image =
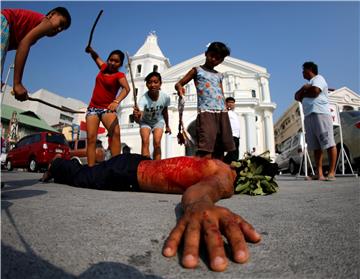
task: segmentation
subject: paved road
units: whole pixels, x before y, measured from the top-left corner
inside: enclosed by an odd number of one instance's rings
[[[218,273],[210,271],[203,256],[199,267],[193,270],[184,269],[180,266],[178,257],[169,259],[162,256],[161,251],[164,240],[175,223],[179,212],[180,195],[100,191],[76,188],[52,183],[44,184],[37,182],[41,175],[22,172],[9,172],[3,171],[0,178],[6,183],[1,195],[2,223],[1,278],[23,279],[28,278],[359,278],[360,257],[359,240],[360,209],[359,202],[360,183],[358,178],[350,177],[343,177],[334,182],[308,182],[288,176],[278,177],[280,191],[274,195],[262,197],[254,197],[239,195],[220,202],[252,223],[263,236],[262,242],[258,244],[250,244],[251,260],[247,263],[242,265],[231,262],[226,272]]]

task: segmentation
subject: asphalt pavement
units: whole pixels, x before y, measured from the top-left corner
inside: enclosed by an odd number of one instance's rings
[[[206,252],[202,250],[200,264],[196,269],[186,269],[181,266],[179,256],[172,258],[166,258],[161,255],[162,246],[181,211],[179,205],[182,195],[104,191],[76,188],[65,185],[38,182],[41,173],[13,172],[2,171],[1,179],[5,184],[1,191],[1,278],[21,279],[28,278],[209,278],[359,278],[360,258],[359,236],[360,220],[360,185],[358,177],[338,177],[335,182],[306,181],[290,176],[278,176],[279,192],[269,196],[253,197],[245,195],[237,195],[218,203],[245,217],[262,235],[262,241],[257,244],[249,244],[251,258],[246,264],[237,264],[231,260],[227,271],[220,273],[211,271],[207,265]]]

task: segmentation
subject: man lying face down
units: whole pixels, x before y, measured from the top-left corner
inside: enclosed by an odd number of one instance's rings
[[[92,167],[82,166],[76,161],[57,158],[53,161],[48,171],[44,173],[42,181],[46,182],[53,178],[54,182],[73,186],[103,190],[123,190],[177,194],[183,194],[181,203],[184,213],[168,236],[163,248],[163,255],[167,257],[175,256],[182,239],[184,239],[184,249],[182,259],[182,265],[187,268],[195,268],[198,264],[199,258],[200,238],[204,239],[209,256],[210,268],[215,271],[223,271],[227,268],[228,262],[225,252],[222,234],[226,237],[232,251],[233,261],[244,264],[249,258],[249,253],[246,241],[255,243],[260,241],[261,237],[250,224],[246,222],[243,218],[226,208],[214,204],[221,199],[228,198],[234,194],[234,183],[237,173],[228,165],[219,160],[199,157],[178,157],[159,160],[152,160],[137,154],[121,154]]]

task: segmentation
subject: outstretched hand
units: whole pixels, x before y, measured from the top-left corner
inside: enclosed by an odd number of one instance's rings
[[[242,217],[232,212],[226,208],[209,204],[205,202],[198,202],[186,210],[184,214],[179,220],[177,224],[170,234],[163,248],[163,255],[167,257],[175,256],[179,247],[182,238],[184,238],[184,248],[182,260],[182,265],[187,268],[195,268],[198,264],[199,259],[200,239],[203,238],[208,252],[210,263],[210,268],[215,271],[224,271],[228,265],[228,261],[225,252],[222,234],[226,237],[229,244],[232,250],[232,256],[235,262],[244,263],[249,259],[249,253],[246,241],[255,243],[260,241],[261,237],[250,224],[245,221]]]

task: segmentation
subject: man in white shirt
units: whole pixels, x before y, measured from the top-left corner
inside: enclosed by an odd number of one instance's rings
[[[295,94],[295,100],[296,100],[302,103],[305,118],[304,123],[306,134],[306,140],[309,150],[314,150],[315,163],[316,165],[317,175],[311,179],[322,180],[335,180],[335,170],[337,151],[333,131],[333,124],[329,107],[328,92],[328,86],[324,78],[318,74],[318,68],[316,64],[312,62],[305,62],[303,65],[303,77],[310,82],[301,87]],[[322,168],[323,150],[327,149],[329,161],[329,172],[327,177],[325,179]]]
[[[224,162],[228,163],[229,164],[233,161],[235,161],[239,159],[239,150],[240,130],[240,125],[239,118],[236,112],[234,111],[235,107],[235,100],[233,97],[229,97],[225,99],[226,105],[225,103],[227,111],[228,109],[228,114],[231,126],[233,139],[236,149],[233,151],[228,152],[224,158]]]

